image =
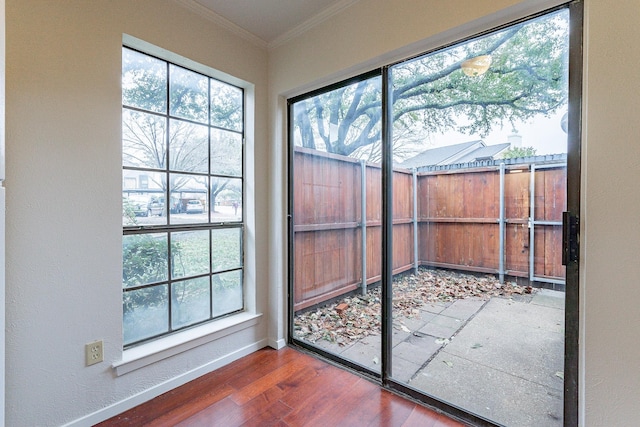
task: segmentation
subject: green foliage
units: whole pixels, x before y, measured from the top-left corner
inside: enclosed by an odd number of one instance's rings
[[[168,268],[169,256],[166,236],[159,237],[156,235],[144,234],[138,235],[125,236],[123,242],[123,287],[127,288],[157,282],[168,280]],[[167,284],[123,292],[123,310],[126,318],[132,317],[137,318],[134,313],[139,309],[147,310],[151,309],[162,313],[167,304],[168,292]],[[179,256],[181,249],[180,244],[174,243],[172,247],[172,257]],[[148,322],[143,316],[141,321]],[[135,328],[143,328],[140,324]],[[152,328],[153,324],[147,327]]]
[[[166,280],[168,276],[168,248],[166,236],[160,238],[155,235],[147,234],[137,235],[125,236],[123,242],[123,286],[128,287],[137,286],[160,281]],[[175,243],[172,247],[172,256],[176,256],[180,251],[180,245]]]
[[[136,214],[135,213],[135,209],[131,201],[127,198],[123,196],[122,205],[122,214],[125,219],[123,222],[126,224],[130,224],[134,225],[137,224]]]
[[[223,128],[238,131],[242,131],[243,119],[243,113],[242,108],[243,102],[242,95],[242,91],[238,88],[211,79],[211,121],[212,125]]]
[[[242,233],[240,228],[230,228],[228,229],[213,230],[212,253],[212,258],[213,262],[212,269],[214,272],[237,268],[242,266]]]
[[[172,243],[179,246],[180,250],[172,256],[172,271],[171,276],[174,280],[180,278],[204,274],[210,272],[209,243],[209,230],[200,230],[198,231],[189,231],[172,233]]]
[[[210,315],[210,302],[211,298],[210,293],[209,281],[207,277],[202,277],[194,279],[178,282],[173,284],[172,295],[172,327],[177,328],[207,319]]]
[[[169,67],[170,77],[169,89],[170,93],[170,113],[171,115],[203,123],[208,122],[208,77],[171,64]]]
[[[174,234],[174,238],[171,246],[171,257],[172,275],[173,279],[207,273],[211,271],[222,271],[242,267],[242,234],[240,229],[234,228],[213,230],[212,257],[214,265],[210,267],[208,232],[188,232]],[[167,240],[166,235],[144,234],[125,236],[123,242],[123,288],[130,288],[168,280],[169,258]],[[125,311],[141,306],[155,306],[166,302],[166,294],[151,287],[125,292]],[[218,285],[229,286],[228,279],[219,278],[217,274],[214,278],[214,284]],[[181,235],[179,240],[177,234]]]
[[[164,112],[167,106],[166,99],[166,89],[167,85],[166,72],[166,63],[158,59],[125,48],[123,49],[122,96],[123,104],[132,106],[150,111],[159,112]]]
[[[537,150],[533,147],[512,147],[502,152],[501,158],[506,159],[535,156]]]
[[[393,134],[420,133],[423,137],[455,130],[471,135],[485,136],[496,126],[512,125],[539,115],[549,115],[567,104],[567,79],[566,56],[568,52],[568,16],[565,10],[509,27],[494,33],[390,67]],[[380,143],[380,129],[381,93],[379,77],[363,81],[296,103],[294,107],[295,144],[343,155],[362,153],[361,147]],[[487,72],[481,75],[469,76],[462,71],[461,64],[467,60],[482,55],[491,55],[492,62]]]

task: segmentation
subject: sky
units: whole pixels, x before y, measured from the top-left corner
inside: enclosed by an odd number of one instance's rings
[[[522,147],[528,147],[530,146],[536,148],[536,155],[555,154],[566,153],[567,149],[567,136],[561,127],[561,119],[565,111],[562,110],[547,118],[541,115],[525,123],[520,123],[516,125],[517,134],[522,136]],[[433,136],[431,138],[430,148],[482,139],[488,145],[493,145],[508,142],[508,136],[513,134],[513,129],[509,123],[501,129],[498,128],[485,137],[463,134],[455,132],[449,132],[443,135]]]

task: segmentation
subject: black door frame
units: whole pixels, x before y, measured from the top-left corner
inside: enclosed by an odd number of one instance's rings
[[[388,142],[391,138],[389,69],[406,59],[288,100],[287,112],[288,122],[288,259],[288,343],[307,350],[350,369],[379,383],[384,387],[444,411],[453,416],[476,425],[495,426],[492,421],[471,413],[464,409],[419,392],[393,379],[391,370],[392,362],[392,273],[393,269],[392,248],[393,203],[392,192],[392,151]],[[376,76],[382,76],[382,196],[382,296],[381,374],[377,373],[293,337],[293,282],[294,278],[293,223],[294,202],[293,193],[293,164],[292,105],[300,100]],[[581,169],[582,99],[584,5],[582,0],[574,0],[563,4],[466,38],[475,38],[484,34],[562,9],[568,8],[570,25],[569,44],[569,88],[567,146],[567,211],[579,224]],[[579,395],[579,256],[566,261],[564,380],[564,426],[577,426],[579,419],[578,399]],[[574,245],[574,249],[579,255],[579,225],[569,243]],[[431,51],[439,50],[448,46],[441,46]],[[466,40],[462,39],[451,44],[457,44]],[[425,51],[416,57],[430,53]]]

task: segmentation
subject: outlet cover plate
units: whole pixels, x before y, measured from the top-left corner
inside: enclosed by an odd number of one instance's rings
[[[98,340],[93,342],[92,342],[85,345],[86,366],[90,366],[97,363],[104,361],[103,346],[103,340]]]

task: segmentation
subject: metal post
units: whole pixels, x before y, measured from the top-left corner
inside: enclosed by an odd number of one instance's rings
[[[504,277],[505,269],[504,271],[505,249],[505,162],[500,163],[499,196],[499,266],[498,270],[500,283],[504,283]]]
[[[535,233],[534,229],[535,215],[535,178],[536,166],[532,163],[530,166],[530,206],[529,229],[529,280],[532,282],[535,274],[534,268],[535,254]]]
[[[362,277],[362,281],[361,285],[362,289],[362,296],[366,295],[367,289],[367,212],[366,181],[366,164],[364,159],[360,159],[361,175],[361,262],[362,268],[361,273]]]
[[[393,299],[393,172],[393,160],[391,143],[392,139],[392,113],[393,91],[390,83],[391,79],[389,67],[383,67],[382,72],[382,92],[383,96],[382,109],[382,176],[381,183],[382,205],[382,222],[381,285],[382,289],[381,334],[382,385],[387,386],[392,375],[392,363]]]
[[[418,271],[419,263],[418,232],[419,234],[418,225],[418,200],[417,177],[417,169],[413,168],[412,172],[413,184],[413,237],[414,259],[414,271],[417,275]]]

